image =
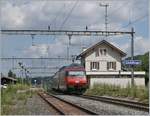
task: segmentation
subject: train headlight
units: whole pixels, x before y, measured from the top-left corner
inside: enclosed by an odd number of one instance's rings
[[[75,83],[79,83],[78,79],[77,81],[76,79]]]

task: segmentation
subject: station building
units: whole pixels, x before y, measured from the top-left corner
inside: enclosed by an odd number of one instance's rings
[[[125,53],[121,50],[113,45],[107,41],[105,40],[103,40],[98,43],[94,45],[89,48],[84,50],[81,54],[76,57],[81,60],[81,64],[85,67],[87,77],[89,86],[91,87],[95,84],[97,83],[104,84],[120,85],[121,87],[125,87],[129,84],[131,84],[131,71],[123,71],[122,68],[121,64],[122,58],[126,56],[126,53]],[[144,86],[145,84],[145,80],[144,75],[145,77],[145,72],[143,71],[135,71],[134,74],[134,81],[136,85],[140,85]]]
[[[16,83],[17,81],[18,80],[11,77],[2,76],[1,79],[1,85],[8,84]]]

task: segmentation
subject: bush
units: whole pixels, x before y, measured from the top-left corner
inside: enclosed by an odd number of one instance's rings
[[[28,100],[26,99],[32,96],[32,92],[29,91],[30,86],[23,84],[25,85],[20,84],[16,84],[14,85],[8,85],[6,89],[2,89],[1,92],[1,110],[2,108],[1,112],[3,115],[7,115],[7,114],[11,113],[12,108],[13,107],[11,106],[16,104],[18,100],[21,100],[26,102]],[[23,90],[26,91],[21,93],[17,92],[19,90]]]
[[[128,97],[137,98],[141,101],[147,102],[149,97],[149,92],[148,87],[138,86],[133,86],[132,88],[130,84],[127,84],[129,85],[125,88],[121,88],[120,86],[116,85],[100,84],[94,84],[92,88],[88,89],[85,93],[85,94],[90,95],[97,95],[102,96],[104,95],[116,97]]]

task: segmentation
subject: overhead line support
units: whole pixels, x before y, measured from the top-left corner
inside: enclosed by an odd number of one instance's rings
[[[44,57],[40,58],[34,58],[28,57],[30,58],[24,57],[20,58],[22,57],[1,57],[0,59],[3,60],[21,60],[19,59],[25,60],[38,59],[43,59],[47,60],[45,59],[52,60],[57,60],[61,59],[62,60],[67,60],[67,58],[60,58],[62,57],[58,58],[42,58]],[[70,58],[70,60],[71,60],[71,59]]]
[[[105,31],[107,31],[108,27],[108,6],[110,5],[106,4],[101,4],[100,2],[100,6],[105,7]],[[107,33],[106,36],[107,38]]]
[[[63,30],[1,30],[1,34],[10,35],[65,35],[80,36],[107,36],[105,35],[109,36],[112,36],[124,34],[131,34],[132,32],[116,31],[79,31]]]
[[[132,32],[131,35],[131,60],[134,60],[134,28],[132,28],[131,31]],[[133,87],[134,85],[134,65],[132,65],[131,72],[131,83]]]

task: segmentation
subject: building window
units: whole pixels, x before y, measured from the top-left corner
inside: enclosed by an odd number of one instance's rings
[[[99,70],[99,62],[91,62],[90,66],[91,68],[91,70]]]
[[[100,53],[102,56],[106,56],[107,50],[105,49],[100,49]]]
[[[107,70],[116,70],[116,62],[107,62]]]
[[[96,50],[95,55],[97,58],[99,55],[99,50]]]

